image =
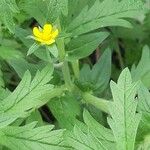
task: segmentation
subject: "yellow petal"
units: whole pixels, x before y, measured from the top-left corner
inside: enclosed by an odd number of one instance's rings
[[[39,27],[34,27],[33,30],[34,37],[35,36],[39,38],[43,35],[42,34],[38,28]]]
[[[53,39],[49,40],[45,40],[38,38],[36,38],[34,39],[42,44],[44,44],[49,45],[54,43],[56,41]]]
[[[56,30],[52,32],[52,38],[54,38],[55,39],[58,35],[59,32],[57,28]]]
[[[49,45],[53,44],[55,41],[56,40],[52,39],[48,41],[44,41],[44,44]]]
[[[51,34],[52,29],[52,25],[50,24],[45,24],[43,28],[43,33],[48,35]]]

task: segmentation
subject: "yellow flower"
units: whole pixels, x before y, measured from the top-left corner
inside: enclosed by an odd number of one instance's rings
[[[49,45],[54,43],[56,38],[57,37],[59,32],[58,33],[58,29],[54,29],[51,24],[45,24],[43,28],[43,29],[36,27],[33,28],[34,39],[42,44]]]

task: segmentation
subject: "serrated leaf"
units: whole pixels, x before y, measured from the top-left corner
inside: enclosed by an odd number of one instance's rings
[[[67,46],[68,51],[68,55],[66,59],[70,61],[83,58],[89,56],[99,45],[100,44],[107,38],[109,34],[106,32],[101,32],[97,33],[92,33],[85,35],[80,36],[70,41],[70,42]]]
[[[69,133],[67,138],[68,144],[74,148],[74,149],[78,149],[79,148],[85,150],[109,150],[110,148],[113,150],[115,150],[115,144],[113,140],[113,136],[111,130],[108,129],[99,124],[87,111],[84,111],[84,113],[83,117],[86,124],[84,124],[78,121],[75,126],[73,132],[71,132]],[[91,123],[93,124],[90,124]]]
[[[124,69],[119,78],[117,84],[112,81],[110,85],[111,85],[111,89],[114,101],[110,104],[109,105],[109,110],[112,118],[108,117],[108,122],[110,126],[113,131],[114,135],[117,145],[117,150],[134,150],[135,139],[137,131],[138,126],[141,118],[141,115],[137,113],[136,114],[137,102],[135,99],[135,96],[137,92],[138,84],[136,83],[132,83],[131,75],[128,69],[126,69],[128,68]]]
[[[57,91],[53,93],[53,85],[47,84],[51,79],[52,71],[53,73],[53,69],[52,67],[48,65],[48,66],[44,68],[41,72],[38,71],[32,81],[31,79],[31,75],[29,71],[26,72],[22,80],[15,90],[10,95],[0,102],[0,127],[6,126],[14,121],[19,118],[24,117],[30,113],[32,111],[37,108],[38,108],[43,105],[51,99],[56,93],[57,96]]]
[[[94,30],[98,28],[102,28],[108,26],[116,26],[131,27],[131,24],[127,21],[121,18],[133,18],[138,15],[141,10],[142,10],[144,5],[141,1],[142,0],[121,0],[123,1],[115,0],[105,0],[100,2],[99,0],[96,0],[92,7],[88,8],[88,6],[85,7],[82,11],[70,24],[67,28],[67,31],[72,33],[73,35],[77,35],[81,34]]]
[[[66,146],[65,146],[63,142],[63,134],[64,130],[56,130],[50,131],[55,127],[51,125],[36,127],[35,128],[36,124],[35,122],[32,123],[25,126],[19,127],[8,126],[0,130],[0,144],[1,144],[11,149],[12,150],[27,150],[32,149],[41,150],[65,150],[70,148]]]

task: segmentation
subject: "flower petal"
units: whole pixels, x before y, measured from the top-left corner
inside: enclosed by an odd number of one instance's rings
[[[43,33],[49,35],[47,34],[51,34],[52,29],[52,25],[50,24],[45,24],[43,28]]]
[[[34,37],[35,36],[39,38],[43,37],[42,36],[42,34],[38,28],[39,27],[34,27],[33,30]]]
[[[52,39],[48,41],[44,41],[44,44],[49,45],[53,44],[55,41],[56,40]]]

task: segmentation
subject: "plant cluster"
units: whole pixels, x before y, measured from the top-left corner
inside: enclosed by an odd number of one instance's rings
[[[150,150],[150,47],[150,19],[149,0],[0,0],[0,150],[87,150]]]

